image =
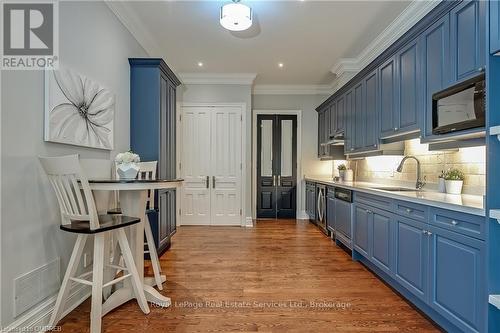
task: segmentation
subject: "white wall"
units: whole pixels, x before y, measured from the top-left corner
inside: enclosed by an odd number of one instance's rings
[[[244,216],[249,217],[251,216],[251,166],[251,112],[252,108],[251,89],[250,85],[220,85],[215,84],[211,85],[203,84],[193,84],[191,85],[183,85],[177,89],[177,99],[179,103],[246,103],[246,109],[245,115],[246,119],[245,138],[243,142],[246,146],[246,155],[243,162],[246,166],[247,174],[245,186],[245,206],[243,209]],[[181,141],[180,146],[183,146]]]
[[[302,171],[303,175],[315,176],[322,176],[331,174],[331,161],[320,161],[317,157],[317,113],[315,108],[321,104],[328,96],[318,95],[252,95],[252,110],[302,110],[302,154],[298,157],[302,164]],[[305,197],[304,193],[297,193],[297,197],[300,199],[300,211],[305,211]],[[305,185],[301,188],[305,189]]]
[[[58,155],[78,153],[84,158],[96,158],[109,159],[118,152],[129,149],[129,70],[128,57],[145,57],[146,53],[103,2],[61,2],[60,7],[60,58],[62,63],[110,88],[116,95],[115,136],[115,151],[96,150],[43,142],[44,90],[42,71],[4,71],[1,76],[1,180],[1,204],[2,208],[1,241],[1,326],[5,327],[13,321],[13,279],[61,256],[61,270],[63,275],[74,241],[74,237],[59,230],[59,212],[54,194],[37,160],[38,155]]]

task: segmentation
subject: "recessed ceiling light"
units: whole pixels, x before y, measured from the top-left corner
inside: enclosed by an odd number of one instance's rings
[[[284,65],[283,63],[279,63],[278,65],[281,69],[282,67],[283,69]]]
[[[203,63],[202,62],[198,62],[198,66],[201,67],[203,67]]]

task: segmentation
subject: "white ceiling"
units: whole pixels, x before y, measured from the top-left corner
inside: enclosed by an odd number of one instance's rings
[[[232,33],[221,27],[218,22],[220,6],[227,2],[221,1],[146,1],[124,2],[128,14],[147,37],[157,56],[161,56],[178,73],[257,73],[256,84],[271,85],[307,85],[330,84],[335,77],[329,70],[342,58],[355,58],[376,37],[409,5],[409,1],[243,1],[242,2],[252,7],[254,14],[254,26],[246,32]],[[277,64],[281,62],[285,65],[281,70]],[[203,62],[203,67],[198,67],[198,62]]]

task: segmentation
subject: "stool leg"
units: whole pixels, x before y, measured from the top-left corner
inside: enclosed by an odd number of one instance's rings
[[[80,261],[87,238],[87,235],[79,235],[77,239],[67,267],[65,275],[63,279],[53,311],[49,322],[49,326],[52,327],[57,324],[64,309],[64,306],[70,290],[71,282],[70,278],[74,277]]]
[[[92,292],[90,320],[90,326],[91,324],[90,333],[101,333],[102,311],[102,293],[103,281],[104,259],[105,237],[105,233],[95,234],[94,241],[94,256],[93,269]]]
[[[161,278],[161,268],[158,257],[151,228],[148,216],[145,225],[145,232],[147,243],[149,253],[152,264],[154,275],[155,281],[157,286],[159,290],[163,290]]]
[[[150,312],[145,296],[144,291],[143,285],[141,281],[134,261],[133,256],[126,237],[125,233],[123,229],[118,229],[116,233],[120,246],[122,252],[122,256],[124,260],[129,273],[131,274],[131,283],[138,303],[142,311],[147,314]]]

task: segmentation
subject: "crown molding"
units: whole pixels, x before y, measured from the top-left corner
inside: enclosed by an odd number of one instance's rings
[[[333,91],[333,87],[330,85],[255,85],[253,89],[253,94],[256,95],[330,95]]]
[[[133,11],[128,6],[126,2],[108,0],[104,2],[111,11],[142,47],[150,57],[162,57],[162,53],[158,45],[151,36],[151,34],[148,30],[137,17]]]
[[[336,77],[331,85],[335,87],[335,91],[339,89],[353,77],[362,69],[372,62],[376,58],[385,50],[402,36],[426,15],[442,1],[439,0],[431,0],[427,1],[414,1],[388,26],[355,58],[341,58],[330,70]]]
[[[183,84],[222,84],[247,85],[252,85],[257,75],[256,73],[179,73],[178,75],[180,79]]]

